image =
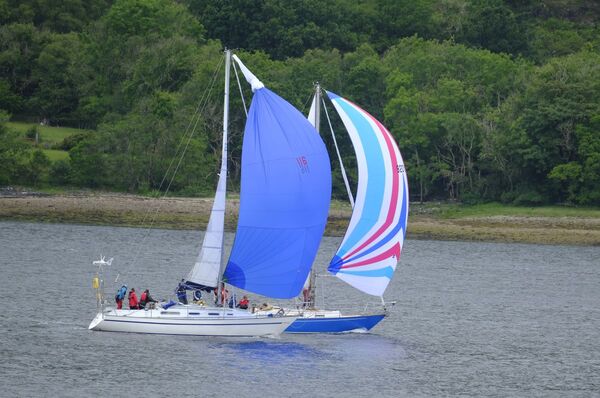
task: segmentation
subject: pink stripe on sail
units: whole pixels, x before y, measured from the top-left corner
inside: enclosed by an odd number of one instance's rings
[[[398,165],[394,148],[391,140],[389,131],[376,119],[374,117],[352,102],[347,101],[366,114],[377,126],[381,132],[385,140],[387,148],[390,154],[393,171],[393,179],[391,204],[384,223],[372,236],[356,248],[342,257],[342,260],[346,260],[353,255],[367,246],[383,234],[388,227],[392,224],[397,206],[398,196],[399,178],[397,170]]]
[[[374,257],[355,263],[347,265],[343,265],[340,269],[348,269],[361,266],[372,264],[388,258],[392,256],[396,256],[397,262],[400,258],[401,248],[399,242],[398,242],[388,250]]]

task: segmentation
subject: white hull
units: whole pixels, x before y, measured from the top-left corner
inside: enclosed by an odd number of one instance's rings
[[[274,337],[279,335],[297,318],[286,316],[269,316],[253,314],[243,310],[178,305],[168,309],[138,310],[107,310],[102,313],[98,313],[89,326],[90,330],[101,331],[180,335],[241,337],[260,336]]]

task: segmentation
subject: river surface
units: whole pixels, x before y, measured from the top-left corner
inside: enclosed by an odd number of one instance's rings
[[[531,397],[600,396],[600,248],[582,247],[428,241],[407,241],[396,273],[386,293],[387,302],[396,301],[387,318],[367,334],[323,335],[282,335],[281,339],[251,338],[238,339],[93,332],[86,328],[97,310],[91,283],[95,269],[91,262],[100,256],[115,257],[109,277],[140,289],[148,288],[156,298],[166,298],[194,263],[202,232],[155,230],[148,234],[142,229],[7,222],[0,222],[0,300],[3,304],[0,317],[0,396],[67,397],[93,396],[180,397],[359,397],[512,396]],[[326,276],[318,279],[331,308],[350,306],[359,309],[373,301],[336,279]],[[317,260],[318,270],[324,274],[326,262],[339,243],[339,238],[325,238]],[[255,303],[267,299],[249,295]],[[108,293],[111,298],[117,286],[111,285]]]

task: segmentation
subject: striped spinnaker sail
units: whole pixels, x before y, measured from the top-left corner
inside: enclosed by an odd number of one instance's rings
[[[377,296],[382,296],[393,275],[400,257],[406,230],[408,214],[408,187],[406,174],[401,154],[391,134],[381,123],[368,113],[353,103],[333,93],[327,92],[349,133],[356,153],[358,168],[358,182],[355,205],[349,225],[341,245],[328,268],[330,272],[354,287],[366,293]]]

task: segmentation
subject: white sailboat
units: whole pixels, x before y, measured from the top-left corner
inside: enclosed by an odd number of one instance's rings
[[[298,294],[314,260],[325,225],[329,206],[331,177],[328,156],[323,142],[305,118],[287,102],[269,90],[233,55],[252,87],[254,94],[245,128],[242,158],[242,181],[238,227],[234,244],[226,269],[222,268],[227,165],[227,146],[230,51],[226,51],[224,123],[220,176],[208,226],[198,258],[184,283],[188,289],[211,291],[220,288],[223,274],[229,283],[247,291],[275,298],[291,298]],[[89,326],[90,330],[166,334],[216,336],[278,336],[297,318],[292,316],[252,313],[246,310],[179,303],[172,306],[165,305],[155,309],[128,310],[104,308],[103,281],[96,279],[95,285],[98,289],[99,312]],[[96,263],[101,271],[108,263],[103,260]],[[317,194],[312,190],[318,186]]]
[[[370,114],[348,100],[328,91],[329,97],[341,118],[351,138],[358,162],[358,181],[356,202],[353,197],[343,165],[335,137],[332,129],[333,140],[341,168],[342,174],[353,210],[352,217],[341,245],[328,267],[329,272],[362,292],[381,298],[382,310],[373,312],[349,314],[340,311],[315,308],[315,273],[314,268],[306,281],[305,287],[308,291],[301,308],[283,308],[283,313],[300,317],[287,329],[285,333],[336,333],[352,331],[369,331],[387,315],[383,295],[395,271],[403,245],[408,218],[408,183],[401,154],[390,132]],[[321,89],[318,84],[308,118],[318,131],[320,120]],[[262,314],[276,313],[280,307],[275,307]]]

